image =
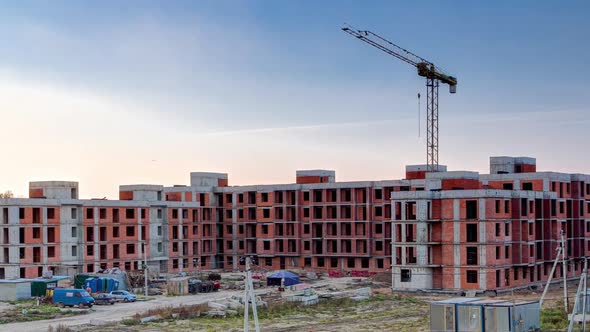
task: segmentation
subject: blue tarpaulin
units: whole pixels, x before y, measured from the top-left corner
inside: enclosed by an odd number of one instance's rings
[[[270,286],[281,286],[281,282],[284,278],[284,286],[289,286],[297,284],[301,283],[300,282],[300,280],[299,276],[291,272],[282,270],[273,273],[267,276],[267,285]]]

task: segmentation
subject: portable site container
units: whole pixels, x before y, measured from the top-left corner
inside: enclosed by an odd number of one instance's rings
[[[49,289],[61,287],[66,287],[70,285],[70,276],[54,276],[50,278],[40,278],[30,279],[31,283],[31,296],[47,296],[47,290]]]
[[[485,331],[505,331],[516,332],[535,331],[540,329],[540,304],[538,301],[526,302],[519,302],[506,301],[496,304],[492,304],[485,306]]]
[[[539,302],[515,302],[503,300],[463,298],[458,298],[441,301],[431,303],[431,331],[476,332],[490,332],[494,331],[511,332],[515,332],[534,331],[540,328],[540,307]]]
[[[475,332],[492,331],[510,331],[510,320],[504,321],[505,316],[501,315],[498,323],[502,325],[498,328],[494,327],[496,320],[493,319],[495,311],[490,312],[490,324],[488,324],[487,317],[486,315],[488,312],[487,308],[492,305],[497,305],[506,302],[502,300],[478,299],[479,300],[458,304],[457,309],[457,331],[471,331]]]
[[[431,331],[444,332],[452,332],[456,331],[457,305],[477,300],[477,298],[453,298],[445,300],[433,302],[430,305],[430,314],[431,312],[430,327]]]
[[[0,301],[13,301],[31,298],[31,282],[27,279],[15,279],[13,280],[0,280]]]

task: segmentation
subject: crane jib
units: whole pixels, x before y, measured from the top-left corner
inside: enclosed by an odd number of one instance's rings
[[[426,78],[427,96],[426,100],[427,110],[427,171],[430,172],[436,172],[441,170],[438,161],[439,144],[438,137],[439,132],[438,109],[438,88],[440,83],[449,84],[449,93],[456,93],[457,78],[443,72],[432,63],[374,33],[367,30],[357,30],[346,24],[341,30],[376,48],[390,55],[416,67],[418,71],[418,75]]]

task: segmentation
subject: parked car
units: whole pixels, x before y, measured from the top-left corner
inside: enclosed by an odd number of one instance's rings
[[[213,291],[214,292],[219,290],[221,285],[219,281],[215,281],[203,282],[201,280],[195,279],[190,279],[189,282],[189,293],[193,294],[200,293],[208,293]]]
[[[100,304],[108,304],[112,305],[116,302],[115,298],[111,295],[106,293],[101,293],[103,294],[96,294],[98,295],[94,296],[95,304],[99,305]]]
[[[109,293],[116,301],[121,302],[121,301],[126,302],[135,302],[137,298],[136,295],[133,294],[127,291],[123,291],[119,290],[120,291],[113,291]]]
[[[60,307],[68,306],[70,307],[77,306],[81,308],[86,307],[92,307],[96,301],[90,295],[87,291],[81,289],[77,289],[55,288],[53,291],[53,303],[58,305]]]

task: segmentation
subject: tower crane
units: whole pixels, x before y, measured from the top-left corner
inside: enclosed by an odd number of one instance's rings
[[[450,93],[456,94],[457,78],[446,74],[431,62],[397,45],[370,31],[364,30],[357,30],[346,24],[341,30],[376,48],[417,68],[418,75],[426,78],[427,98],[427,172],[438,172],[438,157],[439,143],[438,136],[439,132],[438,109],[438,88],[440,83],[448,84]]]

